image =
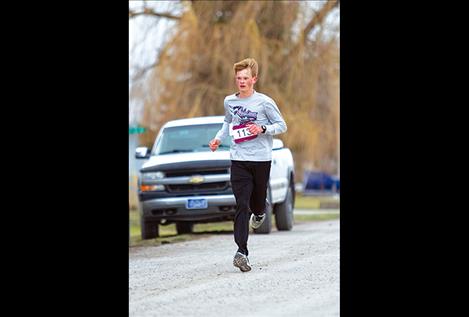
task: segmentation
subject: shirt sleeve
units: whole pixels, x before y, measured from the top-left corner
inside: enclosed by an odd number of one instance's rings
[[[229,135],[229,125],[232,121],[232,116],[229,110],[229,108],[226,102],[226,98],[224,102],[225,115],[224,122],[222,127],[217,133],[215,137],[215,139],[221,140],[221,141]]]
[[[286,123],[281,114],[277,106],[273,100],[269,100],[264,103],[266,115],[269,120],[271,123],[270,125],[266,125],[266,129],[265,134],[275,135],[283,133],[287,131],[287,127]]]

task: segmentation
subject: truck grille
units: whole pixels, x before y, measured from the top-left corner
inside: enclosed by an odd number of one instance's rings
[[[191,184],[176,184],[166,185],[168,192],[178,193],[185,192],[211,191],[225,190],[229,185],[229,182],[215,182],[213,183]]]
[[[195,192],[202,191],[213,191],[224,190],[228,187],[229,183],[230,182],[218,182],[216,183],[194,184],[180,184],[166,185],[166,187],[170,193]]]
[[[228,189],[230,185],[230,181],[220,179],[218,182],[203,182],[199,184],[192,184],[184,182],[180,184],[165,184],[166,190],[168,193],[185,195],[190,194],[209,194],[213,193],[215,194]],[[197,175],[207,176],[214,175],[226,175],[229,179],[230,170],[229,166],[214,166],[212,167],[206,166],[199,168],[190,168],[175,170],[165,170],[165,178],[185,177],[189,177]]]
[[[225,174],[229,174],[231,169],[227,168],[213,168],[215,169],[203,170],[193,170],[173,171],[169,171],[165,172],[166,177],[179,177],[183,176],[202,175],[208,175]]]

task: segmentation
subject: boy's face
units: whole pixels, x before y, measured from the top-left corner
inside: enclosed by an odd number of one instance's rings
[[[248,68],[241,70],[237,72],[235,78],[237,86],[237,87],[241,93],[248,93],[252,91],[253,87],[257,80],[257,77],[253,77],[251,73],[251,68],[248,67]]]

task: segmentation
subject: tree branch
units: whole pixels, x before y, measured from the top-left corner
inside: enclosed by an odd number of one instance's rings
[[[132,79],[136,81],[137,80],[141,79],[148,71],[154,68],[158,65],[158,62],[155,62],[151,64],[141,68],[137,70]]]
[[[322,22],[329,12],[333,10],[339,4],[339,0],[335,0],[337,1],[329,1],[316,13],[308,24],[303,31],[303,42],[305,43],[308,35],[315,26],[322,23]]]
[[[144,8],[143,11],[137,12],[129,9],[129,19],[142,15],[157,17],[162,17],[175,20],[178,20],[182,17],[173,15],[171,13],[165,12],[159,13],[161,12],[157,12],[150,8]]]

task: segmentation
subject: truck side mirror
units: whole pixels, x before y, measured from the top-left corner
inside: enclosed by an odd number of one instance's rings
[[[283,141],[279,139],[274,138],[273,141],[273,148],[272,148],[273,150],[280,149],[284,147]]]
[[[148,148],[146,147],[137,147],[135,153],[135,158],[140,159],[145,159],[150,157],[150,152]]]

